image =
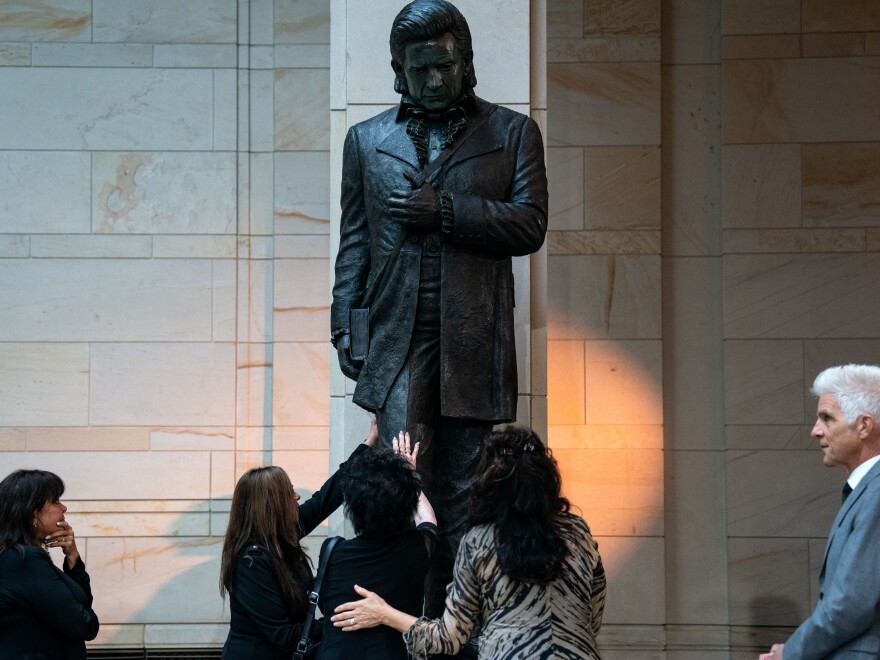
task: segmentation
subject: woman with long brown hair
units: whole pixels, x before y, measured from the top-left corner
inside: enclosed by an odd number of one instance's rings
[[[418,660],[430,654],[456,654],[468,642],[478,621],[483,629],[478,639],[479,657],[494,660],[551,659],[598,659],[595,639],[601,624],[606,589],[605,576],[597,546],[584,519],[570,512],[570,504],[561,494],[561,479],[555,459],[531,428],[511,427],[490,433],[482,450],[477,480],[468,500],[471,527],[461,540],[443,615],[438,619],[417,618],[388,606],[377,594],[355,586],[364,599],[337,606],[332,621],[346,632],[385,624],[403,633],[408,651]]]
[[[222,596],[230,595],[230,631],[223,649],[223,660],[288,660],[300,639],[308,608],[308,593],[313,581],[312,567],[299,541],[342,504],[343,499],[338,471],[307,501],[299,506],[299,498],[287,473],[279,466],[252,468],[240,478],[234,490],[229,521],[221,558],[220,591]],[[367,438],[355,451],[349,460],[377,444],[378,436],[374,420]]]

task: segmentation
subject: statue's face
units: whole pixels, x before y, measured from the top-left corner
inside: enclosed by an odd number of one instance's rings
[[[461,95],[463,86],[465,61],[457,47],[453,35],[447,32],[441,38],[409,43],[405,48],[402,71],[407,83],[409,94],[417,104],[432,112],[439,112],[448,109]]]

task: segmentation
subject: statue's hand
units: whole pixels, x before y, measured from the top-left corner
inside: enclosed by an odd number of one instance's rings
[[[441,225],[439,198],[434,188],[427,182],[416,189],[409,188],[393,191],[390,196],[388,206],[392,219],[407,228],[420,231],[428,231],[439,229]],[[404,175],[411,184],[415,176],[404,171]]]
[[[356,381],[363,365],[362,361],[352,359],[349,349],[350,345],[350,339],[348,334],[343,334],[337,342],[337,352],[339,365],[342,372],[346,377]]]

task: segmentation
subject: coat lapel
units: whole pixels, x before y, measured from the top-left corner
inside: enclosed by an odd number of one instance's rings
[[[376,145],[377,151],[384,153],[409,164],[417,170],[419,169],[417,152],[409,136],[406,132],[406,121],[394,122],[388,135]]]

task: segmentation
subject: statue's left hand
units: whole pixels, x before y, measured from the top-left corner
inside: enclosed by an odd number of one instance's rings
[[[393,191],[390,196],[388,206],[392,219],[407,228],[423,231],[429,231],[440,228],[441,224],[438,194],[430,184],[425,183],[416,189],[409,188]],[[412,184],[414,176],[404,171],[404,176]]]

